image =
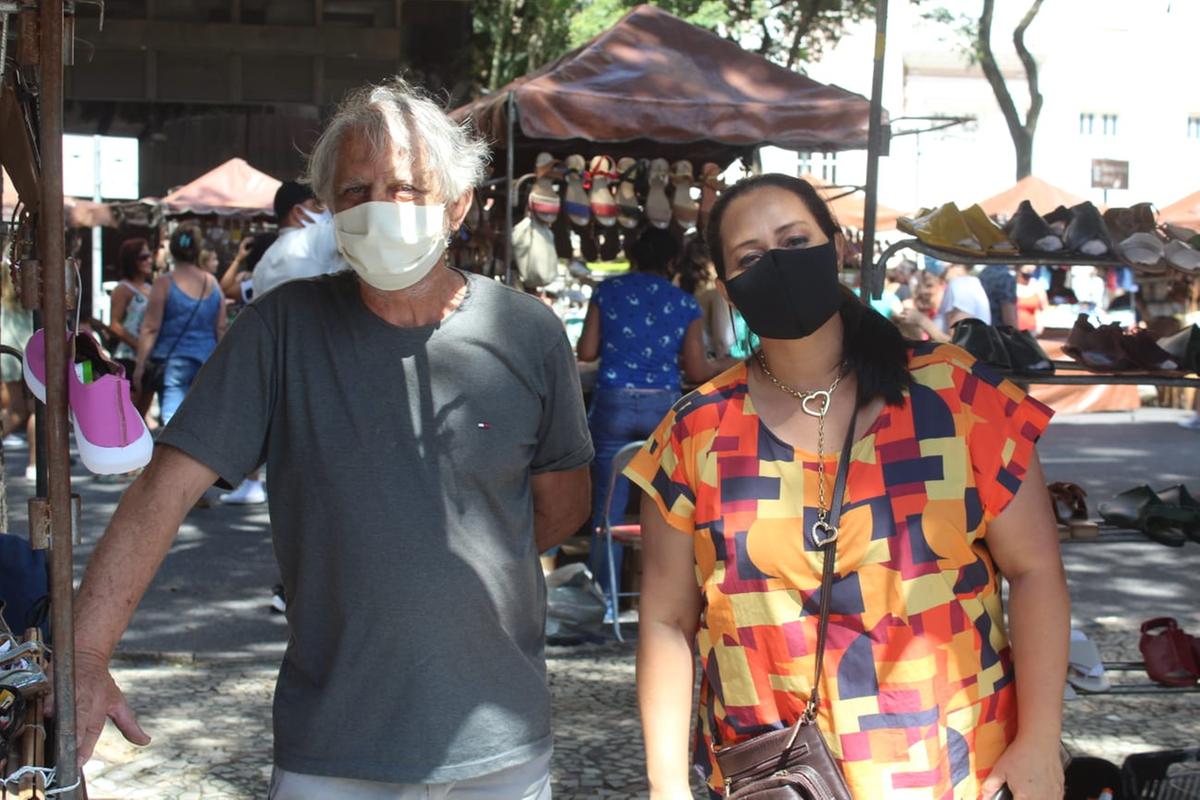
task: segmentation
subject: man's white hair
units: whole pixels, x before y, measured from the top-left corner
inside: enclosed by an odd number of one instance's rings
[[[310,156],[306,179],[319,199],[332,209],[335,194],[334,177],[340,145],[345,135],[352,131],[365,138],[376,157],[399,150],[410,162],[415,176],[432,179],[434,193],[447,203],[452,202],[482,180],[488,156],[488,145],[472,133],[468,124],[461,125],[451,120],[441,106],[422,90],[397,77],[381,85],[369,85],[351,92],[339,105],[334,115],[318,139]]]

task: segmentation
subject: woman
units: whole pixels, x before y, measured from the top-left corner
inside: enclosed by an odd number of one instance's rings
[[[219,264],[219,257],[215,250],[207,249],[201,251],[200,255],[197,261],[197,265],[204,271],[215,276],[218,272]]]
[[[1062,778],[1058,750],[1069,625],[1068,601],[1054,523],[1034,445],[1052,412],[954,346],[905,342],[896,329],[837,284],[841,247],[829,209],[807,182],[776,174],[746,179],[725,193],[713,208],[708,235],[721,286],[763,341],[757,354],[678,402],[626,473],[643,488],[644,564],[637,682],[654,800],[688,797],[687,755],[694,640],[704,663],[695,754],[715,794],[723,785],[712,750],[790,725],[803,713],[814,675],[816,614],[812,610],[824,560],[806,534],[829,504],[840,448],[853,416],[857,432],[844,501],[817,722],[856,799],[885,798],[903,786],[906,797],[989,798],[1006,781],[1018,798],[1061,798]],[[1009,580],[1014,647],[1005,634],[998,571]],[[792,391],[824,393],[799,402]]]
[[[1041,313],[1050,306],[1046,293],[1039,282],[1033,279],[1038,267],[1031,265],[1024,265],[1018,269],[1016,278],[1017,308],[1018,329],[1024,331],[1030,331],[1036,336],[1042,334]]]
[[[111,294],[111,330],[119,340],[112,356],[125,367],[126,375],[132,376],[136,368],[138,337],[149,302],[153,272],[153,255],[147,240],[143,238],[134,238],[123,241],[118,252],[118,269],[121,280]],[[134,405],[142,416],[146,418],[153,396],[153,392],[142,392],[134,383],[131,387]]]
[[[154,283],[140,331],[137,360],[132,383],[147,393],[155,387],[142,386],[147,359],[163,362],[160,407],[161,423],[166,426],[182,401],[196,374],[212,352],[225,329],[227,316],[223,313],[223,298],[215,277],[196,266],[200,253],[201,234],[197,225],[185,224],[176,229],[169,241],[170,253],[175,265],[173,269]]]
[[[703,314],[703,338],[706,352],[717,357],[727,357],[733,345],[734,330],[728,305],[716,286],[716,274],[705,243],[698,235],[686,240],[677,273],[678,287],[695,298]]]
[[[670,283],[669,269],[679,253],[678,241],[665,230],[646,228],[627,251],[633,272],[604,280],[592,296],[576,351],[580,362],[601,361],[588,419],[596,455],[593,464],[593,532],[590,569],[607,594],[610,586],[607,556],[603,539],[595,532],[601,525],[613,457],[624,444],[649,436],[664,414],[680,396],[680,364],[686,381],[702,383],[729,365],[728,360],[710,361],[704,351],[701,311],[695,299]],[[615,515],[623,515],[628,497],[628,482],[618,480],[611,504]],[[620,575],[623,549],[614,543],[613,556],[616,575]]]

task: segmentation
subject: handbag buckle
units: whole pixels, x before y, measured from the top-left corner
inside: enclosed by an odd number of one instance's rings
[[[819,520],[813,524],[811,531],[811,536],[814,543],[817,548],[822,548],[831,543],[837,540],[839,533],[839,528],[823,520]]]

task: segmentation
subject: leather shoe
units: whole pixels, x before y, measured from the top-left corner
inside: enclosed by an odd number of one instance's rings
[[[1085,202],[1070,208],[1071,219],[1064,232],[1064,243],[1070,251],[1083,255],[1098,257],[1108,255],[1112,249],[1112,244],[1099,211],[1091,202]]]
[[[1158,344],[1161,348],[1172,356],[1183,368],[1192,372],[1200,372],[1200,327],[1194,324],[1171,335],[1159,339]]]
[[[1200,513],[1162,502],[1149,486],[1143,485],[1120,493],[1111,500],[1100,504],[1098,509],[1102,519],[1112,525],[1137,530],[1153,541],[1171,547],[1180,547],[1188,541],[1188,536],[1182,531],[1185,526],[1200,524]]]
[[[1019,373],[1045,375],[1055,373],[1054,364],[1029,331],[1021,331],[1005,325],[997,325],[996,329],[1005,347],[1013,370]]]
[[[1014,215],[1008,223],[1007,234],[1010,240],[1017,245],[1020,251],[1032,253],[1041,252],[1057,252],[1063,249],[1062,239],[1056,234],[1042,217],[1037,214],[1028,200],[1022,201]]]
[[[1180,484],[1156,491],[1156,495],[1160,501],[1168,505],[1175,506],[1194,512],[1196,518],[1193,523],[1184,525],[1182,531],[1194,541],[1200,544],[1200,503],[1192,497],[1184,485]]]
[[[1166,351],[1158,345],[1153,336],[1147,331],[1139,329],[1126,332],[1119,340],[1122,348],[1135,368],[1139,368],[1151,371],[1174,371],[1180,369],[1180,363]]]
[[[981,320],[974,318],[966,318],[958,322],[953,326],[951,343],[964,349],[978,360],[993,367],[1008,370],[1013,368],[1008,351],[997,330]]]
[[[1087,314],[1080,314],[1068,337],[1067,343],[1063,348],[1064,353],[1087,368],[1096,371],[1118,371],[1127,369],[1132,365],[1121,341],[1122,334],[1119,326],[1114,323],[1097,328],[1091,325]]]

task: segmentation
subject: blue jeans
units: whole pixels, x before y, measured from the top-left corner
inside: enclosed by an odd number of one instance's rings
[[[196,375],[204,363],[200,360],[185,356],[173,356],[166,360],[164,367],[163,386],[160,396],[160,418],[163,425],[167,424],[181,404]]]
[[[647,438],[654,431],[680,395],[679,391],[647,389],[622,389],[601,386],[596,388],[589,413],[589,424],[595,452],[592,468],[593,484],[593,530],[589,567],[607,597],[610,590],[608,563],[604,537],[597,533],[603,523],[603,516],[614,456],[621,447],[630,442]],[[630,486],[628,479],[621,477],[616,481],[611,504],[613,523],[620,523],[624,517]],[[613,562],[618,584],[623,556],[623,546],[613,542]]]

